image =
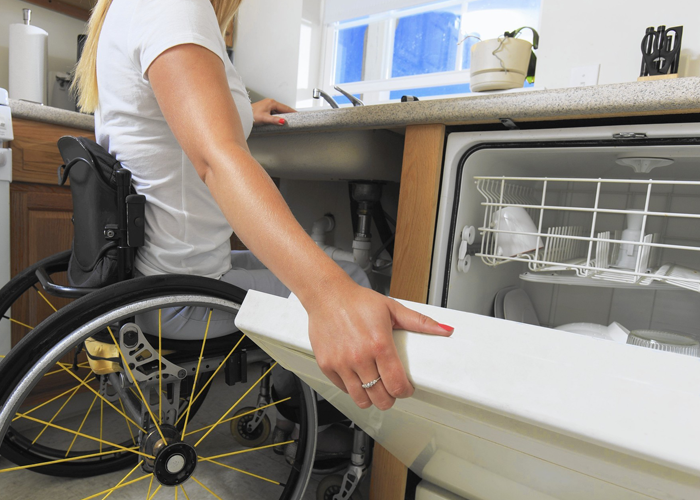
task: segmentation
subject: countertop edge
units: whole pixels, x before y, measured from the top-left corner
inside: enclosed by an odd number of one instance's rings
[[[268,125],[254,128],[252,136],[261,136],[313,132],[324,132],[360,129],[396,128],[405,126],[438,123],[449,125],[464,125],[498,123],[500,118],[509,118],[515,121],[544,121],[672,114],[700,113],[700,77],[689,77],[676,79],[579,87],[485,94],[465,97],[349,108],[331,109],[285,114],[286,126]],[[13,117],[94,131],[94,116],[10,99]]]
[[[95,116],[42,105],[34,103],[10,99],[9,102],[13,118],[25,119],[45,123],[85,130],[85,131],[94,132],[94,117]]]

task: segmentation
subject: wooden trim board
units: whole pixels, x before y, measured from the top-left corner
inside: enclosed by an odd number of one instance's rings
[[[441,124],[407,126],[401,180],[392,276],[390,293],[392,297],[423,303],[427,302],[430,271],[437,215],[439,190],[442,169],[445,138],[445,126]],[[406,488],[407,468],[379,444],[375,444],[370,492],[370,500],[404,500]]]

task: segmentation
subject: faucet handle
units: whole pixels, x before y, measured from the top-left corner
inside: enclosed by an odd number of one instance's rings
[[[353,106],[357,107],[358,106],[364,106],[364,104],[361,100],[357,98],[340,87],[336,85],[335,84],[334,89],[342,94],[352,102]]]

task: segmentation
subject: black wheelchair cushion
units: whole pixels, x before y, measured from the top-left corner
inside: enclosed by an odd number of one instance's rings
[[[74,233],[72,253],[68,268],[68,279],[71,286],[78,287],[99,287],[117,282],[118,271],[117,240],[107,238],[105,227],[117,227],[119,217],[117,194],[116,172],[123,167],[116,159],[95,142],[83,137],[63,136],[58,142],[58,147],[65,164],[59,167],[59,184],[63,185],[69,178],[73,204],[73,215]]]

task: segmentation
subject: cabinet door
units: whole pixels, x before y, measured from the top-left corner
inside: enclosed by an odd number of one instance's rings
[[[59,138],[66,135],[84,136],[94,140],[94,134],[88,131],[22,119],[13,119],[13,124],[15,139],[9,143],[13,153],[13,182],[26,182],[46,184],[55,186],[57,182],[57,167],[63,163],[58,149],[56,145]]]
[[[11,271],[12,277],[30,265],[46,257],[70,248],[73,235],[71,194],[69,188],[44,186],[31,184],[14,183],[10,184],[11,209]],[[13,307],[12,313],[14,318],[28,325],[35,326],[52,312],[51,306],[36,293],[27,293]],[[27,329],[13,323],[11,337],[13,346],[27,333]],[[57,309],[67,304],[68,300],[48,296],[46,297]]]

